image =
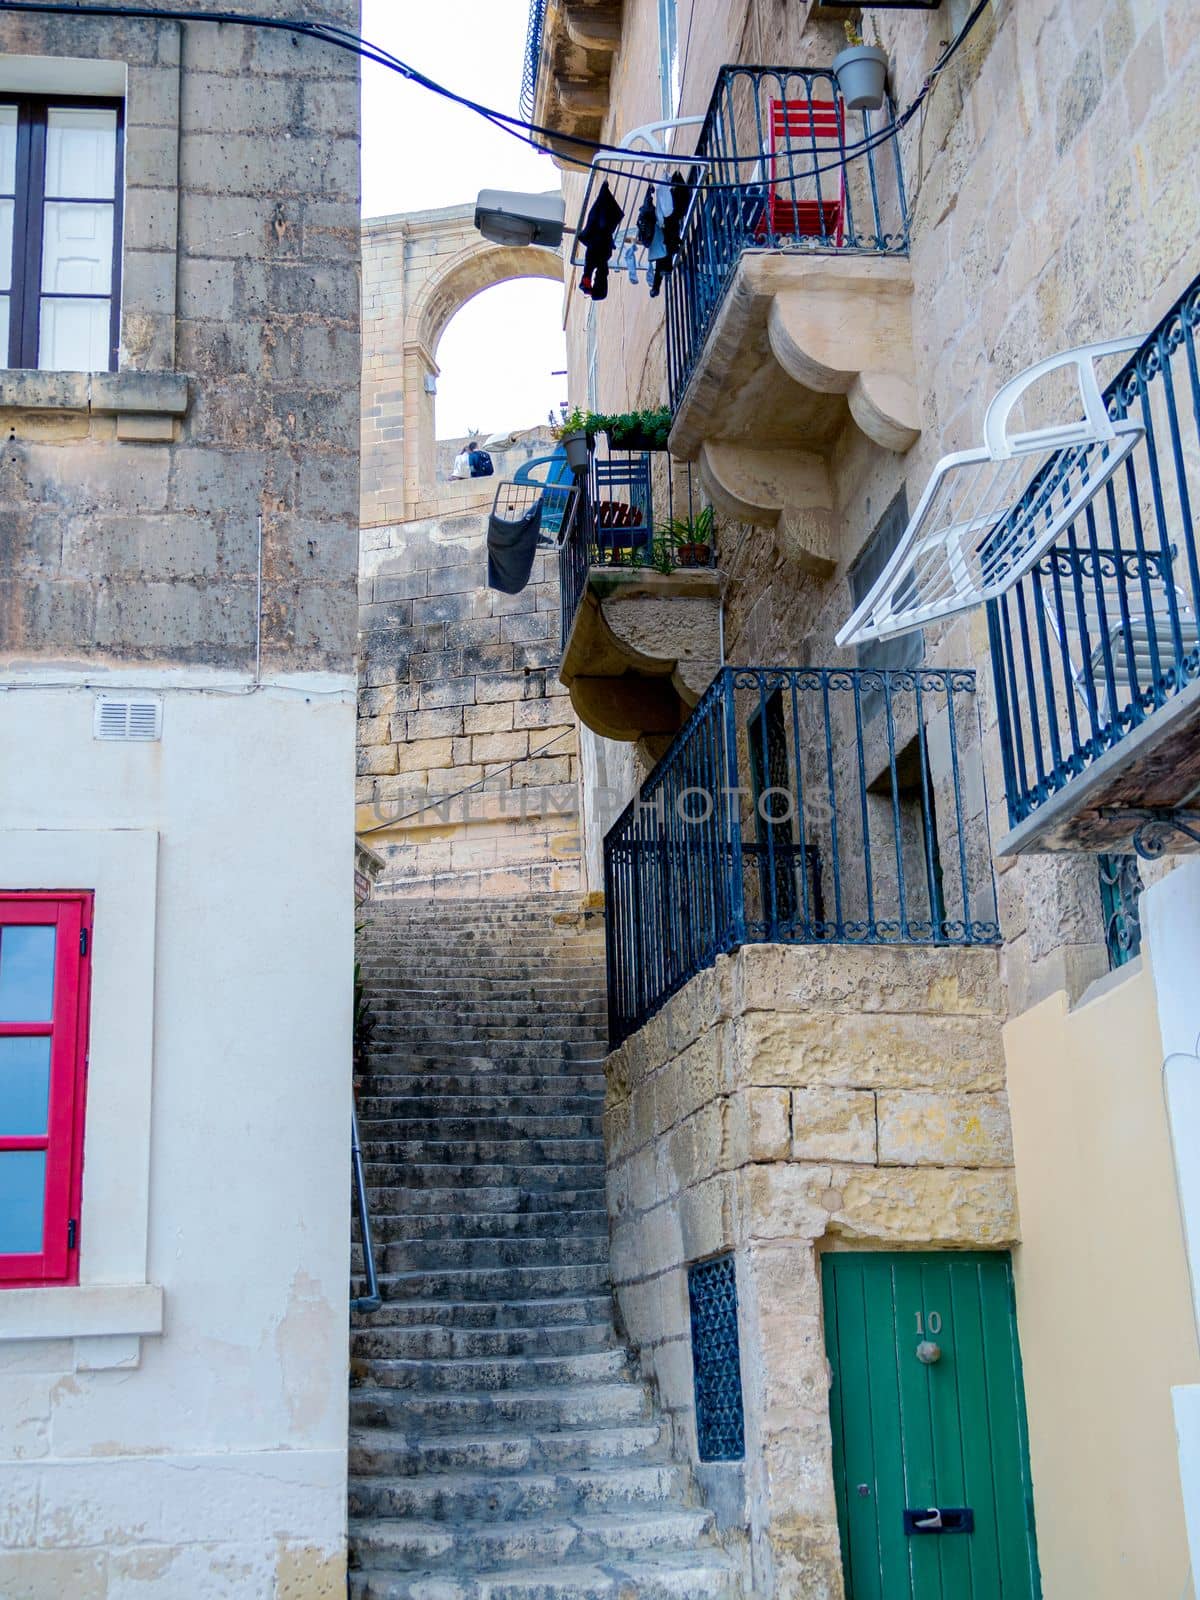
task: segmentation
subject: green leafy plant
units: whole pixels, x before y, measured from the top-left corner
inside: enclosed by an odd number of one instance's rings
[[[864,46],[865,41],[853,21],[848,19],[844,23],[844,31],[849,46],[854,47]]]
[[[590,413],[586,413],[582,408],[576,406],[570,411],[563,410],[561,423],[550,430],[556,441],[560,441],[568,435],[588,431]]]
[[[670,409],[664,406],[616,414],[587,413],[586,426],[590,435],[605,432],[613,449],[666,449],[672,419]]]
[[[708,562],[717,531],[714,509],[711,505],[706,505],[693,515],[671,517],[660,523],[656,529],[656,535],[668,545],[673,555],[673,565],[700,565]]]

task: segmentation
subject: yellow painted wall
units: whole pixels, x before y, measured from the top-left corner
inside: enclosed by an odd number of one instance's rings
[[[1060,992],[1007,1026],[1005,1040],[1022,1241],[1014,1256],[1044,1600],[1190,1600],[1189,1567],[1170,1393],[1171,1385],[1200,1381],[1200,1366],[1161,1081],[1162,1055],[1151,970],[1145,965],[1129,969],[1097,996],[1071,1011]]]

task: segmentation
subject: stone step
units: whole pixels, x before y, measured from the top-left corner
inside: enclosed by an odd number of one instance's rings
[[[383,1239],[374,1240],[376,1267],[381,1274],[398,1275],[409,1271],[551,1267],[602,1266],[608,1263],[609,1242],[606,1230],[603,1234],[574,1236],[461,1239],[407,1239],[393,1243]],[[362,1272],[360,1246],[353,1247],[352,1271]]]
[[[535,1101],[543,1097],[582,1100],[597,1096],[603,1101],[605,1081],[602,1073],[571,1072],[556,1076],[528,1073],[506,1074],[489,1058],[484,1058],[484,1068],[446,1066],[440,1071],[415,1068],[408,1072],[370,1072],[367,1076],[364,1100],[382,1099],[392,1096],[466,1098],[477,1096],[502,1100],[509,1096]]]
[[[405,1214],[438,1218],[475,1217],[481,1225],[480,1232],[486,1232],[486,1217],[497,1214],[561,1218],[577,1211],[603,1211],[606,1197],[602,1182],[591,1188],[531,1188],[504,1184],[446,1187],[432,1185],[417,1188],[368,1182],[368,1198],[372,1215]]]
[[[373,1326],[366,1323],[352,1330],[350,1340],[351,1354],[358,1358],[424,1360],[442,1360],[544,1356],[561,1357],[617,1348],[615,1332],[611,1320],[557,1327],[503,1328],[463,1328],[435,1325],[397,1326]]]
[[[706,1549],[687,1554],[646,1554],[635,1559],[608,1557],[602,1565],[557,1562],[548,1568],[525,1568],[514,1571],[451,1576],[426,1572],[401,1573],[382,1569],[351,1572],[349,1580],[350,1600],[730,1600],[738,1593],[732,1561],[717,1550]]]
[[[489,1473],[433,1474],[427,1476],[376,1476],[352,1480],[349,1497],[349,1516],[377,1519],[403,1518],[420,1522],[491,1523],[546,1517],[560,1519],[568,1515],[626,1511],[683,1500],[688,1489],[684,1472],[668,1462],[521,1474],[498,1478]]]
[[[404,983],[398,980],[364,975],[364,989],[374,1012],[410,1010],[427,1007],[439,1014],[453,1010],[464,1016],[490,1013],[517,1013],[522,1005],[548,1021],[573,1021],[595,1027],[603,1026],[607,1013],[607,1001],[603,987],[572,978],[551,989],[536,981],[507,984],[494,979],[482,980],[476,988],[462,991],[452,979],[432,979],[427,987]]]
[[[372,993],[383,1003],[406,1004],[418,998],[440,1006],[495,1005],[503,1009],[524,1003],[541,1012],[553,1013],[579,1011],[591,1014],[603,1010],[607,1004],[603,974],[599,971],[590,977],[581,972],[558,980],[510,984],[497,977],[473,978],[462,976],[450,985],[421,973],[387,978],[371,973],[363,973]]]
[[[513,1057],[501,1050],[493,1054],[481,1054],[469,1050],[461,1053],[453,1046],[443,1049],[408,1046],[394,1043],[385,1045],[377,1043],[372,1050],[372,1065],[366,1076],[368,1085],[377,1077],[411,1073],[486,1073],[498,1080],[528,1076],[548,1079],[565,1077],[589,1082],[597,1076],[602,1076],[605,1052],[602,1046],[594,1057],[564,1058],[560,1054],[540,1052]]]
[[[560,1385],[601,1383],[631,1379],[630,1353],[623,1346],[611,1349],[562,1355],[437,1358],[394,1358],[366,1357],[356,1362],[356,1378],[363,1386],[426,1393],[493,1393],[505,1390],[541,1389]]]
[[[564,1169],[603,1162],[603,1142],[598,1136],[584,1137],[513,1139],[493,1138],[440,1140],[404,1139],[372,1139],[363,1141],[364,1160],[372,1164],[436,1165],[445,1170],[463,1163],[478,1164],[482,1167],[522,1168],[532,1166],[544,1166]]]
[[[569,983],[583,971],[594,981],[603,970],[603,948],[600,944],[589,950],[564,950],[558,954],[535,949],[474,950],[467,946],[421,947],[421,977],[445,982],[446,989],[454,990],[460,981],[490,981],[515,987],[540,986],[546,982]],[[375,949],[360,945],[360,966],[365,983],[410,978],[414,968],[400,963],[394,949]],[[508,944],[500,939],[495,944]]]
[[[403,1011],[394,1011],[385,1017],[377,1017],[373,1040],[384,1042],[391,1040],[420,1042],[434,1040],[446,1043],[467,1042],[509,1042],[519,1044],[528,1042],[581,1043],[594,1044],[599,1037],[599,1030],[592,1026],[569,1025],[561,1022],[539,1019],[521,1022],[517,1016],[478,1015],[458,1022],[459,1011],[448,1012],[443,1016],[414,1007]]]
[[[537,1192],[569,1189],[577,1185],[595,1188],[603,1185],[605,1174],[602,1162],[564,1162],[530,1160],[519,1163],[447,1163],[413,1159],[402,1164],[385,1159],[371,1160],[367,1174],[368,1185],[392,1188],[408,1181],[424,1184],[429,1191],[460,1190],[465,1187],[515,1187]]]
[[[413,1391],[364,1386],[350,1389],[350,1414],[354,1425],[397,1429],[402,1432],[445,1433],[566,1427],[607,1427],[643,1423],[653,1416],[648,1392],[642,1385],[630,1382],[612,1382],[463,1394]]]
[[[478,1215],[471,1211],[414,1213],[390,1212],[373,1205],[371,1211],[371,1227],[376,1242],[386,1243],[429,1239],[452,1241],[495,1239],[531,1240],[568,1237],[608,1237],[608,1214],[602,1209],[603,1193],[597,1193],[593,1210],[578,1206],[554,1211],[485,1211]]]
[[[388,1476],[486,1472],[491,1479],[514,1473],[560,1469],[578,1471],[617,1464],[667,1460],[667,1427],[659,1419],[609,1428],[559,1428],[543,1431],[401,1437],[386,1429],[354,1428],[350,1435],[350,1471],[356,1478],[376,1474]]]
[[[354,1326],[374,1329],[398,1326],[439,1326],[474,1329],[555,1329],[587,1323],[611,1322],[613,1310],[612,1297],[607,1285],[602,1293],[555,1296],[543,1299],[532,1297],[498,1301],[436,1299],[389,1302],[355,1322]]]
[[[561,1561],[596,1561],[653,1551],[689,1551],[710,1535],[713,1523],[711,1511],[681,1508],[581,1515],[561,1522],[543,1518],[494,1525],[483,1523],[456,1525],[356,1518],[351,1525],[357,1563],[361,1568],[417,1569],[431,1571],[460,1568],[494,1570],[534,1564],[549,1566]]]
[[[392,1077],[392,1088],[383,1088],[377,1080],[372,1080],[369,1093],[358,1095],[360,1126],[391,1118],[426,1119],[437,1117],[497,1118],[555,1116],[598,1116],[603,1108],[603,1093],[594,1091],[559,1092],[551,1091],[499,1092],[502,1083],[493,1081],[489,1087],[471,1092],[456,1092],[449,1090],[418,1093],[406,1092],[403,1078]]]
[[[426,1299],[442,1297],[453,1301],[543,1299],[560,1294],[570,1297],[609,1290],[609,1267],[605,1264],[439,1268],[379,1274],[380,1292],[384,1299]]]
[[[601,1138],[601,1118],[598,1112],[587,1114],[542,1115],[516,1113],[506,1116],[487,1115],[481,1116],[459,1115],[450,1110],[431,1109],[430,1114],[416,1117],[406,1116],[399,1112],[391,1115],[365,1116],[360,1111],[359,1126],[363,1146],[380,1141],[415,1140],[439,1142],[449,1140],[494,1141]]]

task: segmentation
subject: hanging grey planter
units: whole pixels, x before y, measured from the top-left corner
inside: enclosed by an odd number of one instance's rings
[[[589,440],[585,429],[563,435],[559,441],[563,448],[568,465],[574,473],[588,468]]]
[[[888,61],[887,53],[878,47],[863,44],[849,47],[838,54],[833,63],[833,71],[837,79],[839,90],[848,108],[852,110],[879,110],[884,102]]]

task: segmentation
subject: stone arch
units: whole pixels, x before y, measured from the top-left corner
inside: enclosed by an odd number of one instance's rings
[[[509,247],[494,245],[480,239],[478,243],[462,251],[426,282],[410,316],[406,337],[415,340],[435,353],[442,335],[456,313],[476,295],[501,283],[519,278],[546,278],[563,282],[563,258],[557,253],[540,247]]]
[[[563,281],[562,255],[537,247],[498,246],[483,239],[475,228],[473,203],[370,220],[363,227],[363,521],[366,526],[404,521],[435,499],[435,412],[433,388],[438,372],[435,353],[443,332],[459,309],[482,291],[522,276]]]

